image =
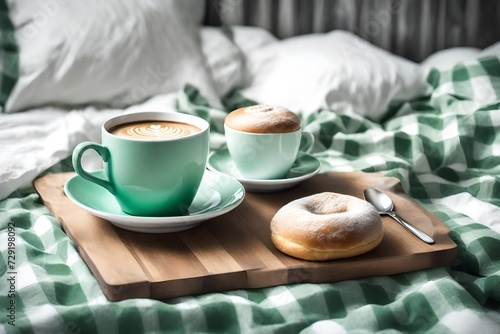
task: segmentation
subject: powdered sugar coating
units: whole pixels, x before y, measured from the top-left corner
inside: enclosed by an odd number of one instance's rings
[[[226,116],[225,121],[225,125],[235,130],[253,133],[285,133],[299,130],[301,125],[300,119],[295,113],[284,107],[280,106],[274,106],[261,104],[246,107],[235,110]]]
[[[325,192],[298,199],[287,204],[278,211],[271,222],[271,232],[290,241],[311,249],[319,250],[348,249],[372,242],[378,238],[383,232],[383,227],[381,219],[375,208],[370,204],[356,197],[329,192]]]
[[[256,105],[245,108],[242,110],[246,113],[253,113],[272,112],[276,112],[278,113],[289,110],[283,107],[279,106],[264,105],[262,104],[260,105]]]

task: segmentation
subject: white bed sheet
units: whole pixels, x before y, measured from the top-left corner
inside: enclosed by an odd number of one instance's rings
[[[100,142],[100,127],[105,120],[115,115],[137,111],[165,111],[176,112],[175,103],[176,93],[166,95],[156,96],[143,103],[124,109],[108,109],[104,110],[91,107],[83,109],[67,110],[48,107],[12,114],[0,114],[0,201],[16,190],[30,187],[34,179],[41,173],[50,167],[69,156],[76,145],[84,141]],[[90,170],[94,170],[100,167],[99,158],[88,156],[84,166]]]

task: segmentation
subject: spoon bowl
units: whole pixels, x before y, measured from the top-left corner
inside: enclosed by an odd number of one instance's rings
[[[388,195],[376,189],[372,188],[368,188],[364,190],[364,196],[365,200],[372,204],[377,210],[381,214],[386,214],[390,216],[423,241],[429,244],[434,244],[435,241],[427,234],[416,227],[409,223],[397,214],[394,210],[394,205],[392,201]]]

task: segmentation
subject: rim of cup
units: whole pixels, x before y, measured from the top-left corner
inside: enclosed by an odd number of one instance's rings
[[[147,111],[143,112],[137,112],[125,114],[113,117],[105,121],[101,126],[101,130],[111,137],[130,141],[151,142],[176,141],[200,136],[209,131],[210,127],[209,123],[201,117],[188,114],[184,114],[179,112],[164,112]],[[109,130],[116,126],[129,123],[139,122],[142,121],[167,121],[191,124],[199,128],[201,131],[178,138],[143,139],[119,136],[111,133]]]

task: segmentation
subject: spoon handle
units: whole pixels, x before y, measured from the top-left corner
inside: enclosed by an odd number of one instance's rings
[[[415,235],[425,242],[429,244],[434,244],[435,241],[428,235],[426,233],[414,226],[409,223],[393,211],[388,211],[387,213],[394,219]]]

